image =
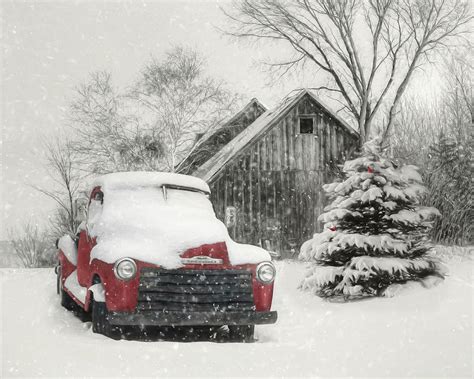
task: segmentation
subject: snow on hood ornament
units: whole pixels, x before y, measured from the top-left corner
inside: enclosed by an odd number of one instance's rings
[[[206,256],[194,256],[196,257],[186,258],[181,258],[181,262],[184,264],[223,264],[223,260],[221,259],[213,258]]]

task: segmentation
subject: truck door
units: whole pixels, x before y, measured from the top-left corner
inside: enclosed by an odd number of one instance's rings
[[[78,281],[80,285],[85,287],[90,284],[90,257],[91,251],[95,244],[95,239],[90,234],[95,222],[97,222],[102,212],[103,203],[104,199],[104,195],[99,186],[92,191],[88,207],[86,226],[85,230],[81,231],[79,240],[78,251],[77,267]]]

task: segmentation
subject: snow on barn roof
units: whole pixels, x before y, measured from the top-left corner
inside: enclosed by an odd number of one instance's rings
[[[248,109],[254,104],[256,104],[262,108],[266,111],[268,109],[256,98],[252,98],[242,109],[223,123],[217,128],[212,129],[206,132],[199,140],[193,150],[203,144],[211,137],[216,133],[220,131],[221,128],[234,122],[245,113],[247,109]]]
[[[302,89],[287,96],[279,105],[272,109],[265,112],[224,147],[210,159],[191,174],[206,181],[209,181],[218,174],[223,167],[235,156],[241,152],[248,144],[263,134],[270,128],[295,105],[306,95],[308,95],[333,118],[353,136],[358,137],[358,133],[345,121],[340,117],[318,98],[313,92],[308,89]]]
[[[177,172],[182,172],[189,173],[204,163],[219,151],[224,146],[232,140],[241,130],[250,124],[253,120],[246,125],[235,125],[254,107],[261,108],[261,115],[268,109],[257,99],[253,97],[240,111],[216,127],[209,130],[203,135],[199,139],[179,164],[176,168]],[[235,132],[229,133],[229,128]],[[196,158],[200,155],[201,155],[198,160],[196,163]]]
[[[93,183],[93,188],[99,186],[106,190],[120,188],[147,187],[159,187],[166,185],[176,186],[190,188],[209,193],[210,191],[209,187],[206,182],[199,178],[191,176],[166,172],[118,172],[104,175],[95,179]]]

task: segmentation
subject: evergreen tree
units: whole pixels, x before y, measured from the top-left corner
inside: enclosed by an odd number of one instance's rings
[[[425,190],[416,166],[406,165],[398,168],[381,154],[378,140],[373,140],[366,143],[359,158],[346,162],[343,168],[346,180],[329,184],[322,187],[332,201],[318,220],[324,222],[324,231],[316,234],[301,246],[300,260],[313,262],[302,284],[303,289],[312,291],[322,297],[340,297],[347,299],[383,295],[385,289],[393,283],[404,283],[410,280],[419,280],[434,275],[442,277],[442,267],[438,260],[430,254],[431,247],[428,243],[427,235],[432,224],[431,219],[440,213],[434,208],[419,206],[419,199]]]

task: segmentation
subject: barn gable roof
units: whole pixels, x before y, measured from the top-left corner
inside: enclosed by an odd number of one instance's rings
[[[358,138],[358,133],[346,122],[341,118],[326,105],[311,91],[307,89],[302,89],[289,95],[278,105],[274,109],[268,110],[264,113],[207,161],[192,173],[193,176],[197,176],[206,181],[209,181],[217,175],[228,162],[242,151],[245,147],[265,133],[270,128],[306,95],[308,95],[323,109],[353,136]]]
[[[179,164],[176,169],[177,171],[185,174],[189,174],[210,159],[221,149],[225,146],[237,135],[268,109],[254,97],[238,112],[229,119],[224,122],[216,128],[211,129],[201,136],[187,155]]]

